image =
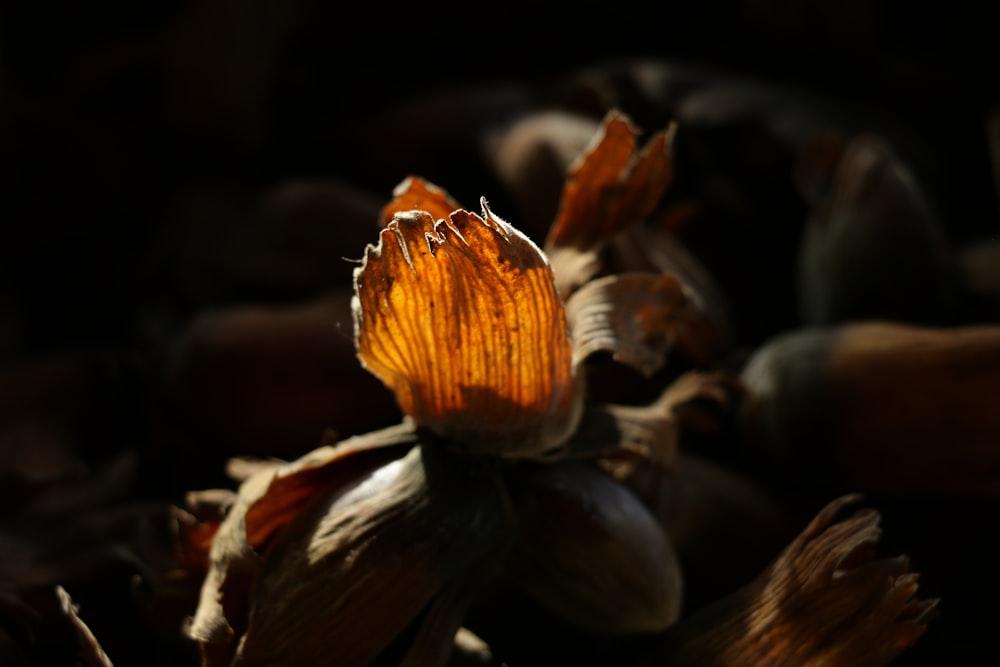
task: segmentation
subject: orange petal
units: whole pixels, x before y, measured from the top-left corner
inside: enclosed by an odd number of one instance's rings
[[[628,117],[619,111],[612,110],[605,117],[600,130],[588,148],[571,167],[562,195],[559,211],[545,243],[546,250],[570,246],[580,249],[592,249],[626,227],[650,215],[674,179],[672,149],[675,129],[674,125],[653,135],[641,151],[636,152],[636,141],[639,131]]]
[[[434,220],[447,218],[451,213],[461,207],[446,191],[418,177],[412,176],[398,184],[393,192],[393,199],[382,209],[380,219],[382,226],[386,226],[394,218],[397,213],[413,210],[427,211]]]
[[[543,253],[525,236],[489,211],[483,198],[483,218],[459,208],[438,221],[426,210],[399,210],[381,233],[378,245],[368,247],[364,261],[355,274],[355,340],[361,362],[393,391],[400,406],[416,423],[476,451],[514,457],[538,456],[560,444],[578,420],[580,392],[574,381],[571,350],[563,306],[556,291],[551,269]]]

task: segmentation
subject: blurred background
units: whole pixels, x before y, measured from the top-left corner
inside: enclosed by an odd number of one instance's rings
[[[191,215],[213,216],[211,212],[182,210],[197,196],[220,198],[250,196],[286,178],[336,176],[384,197],[407,172],[420,165],[425,144],[392,145],[372,121],[417,99],[455,87],[520,86],[527,91],[520,105],[551,103],[567,74],[614,59],[649,58],[711,65],[728,74],[748,75],[820,94],[890,119],[901,131],[920,138],[926,159],[920,164],[950,225],[974,232],[993,231],[996,197],[985,124],[999,97],[995,39],[981,5],[966,2],[923,8],[895,0],[801,3],[784,0],[750,0],[612,5],[597,10],[498,3],[479,12],[446,10],[416,3],[394,7],[361,3],[346,11],[331,2],[219,2],[96,3],[6,2],[0,11],[0,203],[4,311],[18,323],[5,328],[0,354],[32,353],[67,342],[120,337],[161,278],[150,259],[176,226],[197,226]],[[473,119],[465,109],[449,118],[445,106],[423,120],[434,125],[400,130],[443,136],[449,124],[454,138],[491,112],[497,120],[513,114],[512,98],[499,96]],[[486,192],[457,183],[448,185],[463,202]]]
[[[905,159],[951,241],[960,246],[999,237],[1000,57],[987,3],[912,4],[898,0],[736,0],[555,6],[502,3],[450,7],[254,0],[64,3],[43,1],[0,3],[0,493],[7,562],[0,556],[0,617],[14,641],[32,634],[23,608],[46,609],[32,591],[61,582],[91,611],[87,620],[118,665],[146,664],[151,645],[164,664],[183,664],[193,654],[172,632],[192,602],[190,584],[160,585],[140,620],[134,616],[137,574],[149,584],[162,550],[163,503],[179,503],[188,490],[232,485],[224,462],[241,454],[293,458],[316,445],[325,427],[347,436],[397,419],[390,395],[354,363],[347,301],[353,263],[377,234],[377,212],[399,182],[413,173],[438,184],[471,209],[486,195],[494,211],[541,240],[554,197],[533,208],[498,166],[494,142],[519,119],[537,111],[560,110],[597,120],[612,106],[621,107],[647,133],[681,120],[675,201],[693,201],[721,225],[694,226],[686,240],[717,278],[733,307],[735,343],[746,351],[801,321],[792,282],[801,228],[813,202],[794,174],[801,149],[819,132],[877,131]],[[967,639],[987,629],[986,595],[969,591],[974,577],[940,573],[960,562],[995,584],[982,544],[996,531],[969,537],[970,527],[995,523],[992,505],[960,503],[965,520],[948,535],[921,533],[923,521],[946,526],[952,501],[918,498],[915,505],[887,503],[897,530],[889,548],[925,553],[921,565],[942,568],[929,585],[956,613],[911,656],[912,664],[935,664],[959,643],[969,651],[965,664],[991,664],[988,649],[970,649]],[[946,557],[932,546],[950,538],[958,551]]]

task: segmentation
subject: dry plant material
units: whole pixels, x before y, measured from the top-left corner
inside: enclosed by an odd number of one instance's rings
[[[331,442],[289,463],[243,461],[244,479],[235,498],[202,496],[205,522],[192,536],[213,534],[201,596],[189,633],[200,645],[205,666],[394,664],[435,667],[463,657],[454,644],[485,587],[502,581],[534,600],[554,618],[590,636],[621,640],[655,636],[674,626],[683,607],[683,573],[660,506],[667,497],[655,474],[672,471],[677,453],[681,407],[701,398],[728,407],[737,383],[726,372],[694,373],[664,382],[657,400],[637,405],[593,400],[586,384],[591,366],[608,359],[648,379],[660,372],[674,348],[705,364],[713,362],[723,336],[682,278],[647,260],[648,270],[616,271],[604,252],[651,214],[672,180],[671,127],[637,149],[637,130],[622,113],[608,113],[595,140],[570,170],[557,218],[542,248],[492,211],[483,197],[477,214],[464,209],[443,189],[416,176],[403,180],[381,213],[378,243],[368,246],[354,276],[354,339],[358,360],[390,389],[405,418],[393,427]],[[850,551],[856,542],[832,529],[828,548]],[[233,501],[221,524],[207,517]]]
[[[861,497],[848,495],[829,503],[758,579],[733,594],[685,619],[665,635],[659,648],[639,661],[636,667],[673,666],[724,667],[746,665],[796,667],[875,667],[887,664],[921,636],[937,607],[937,600],[916,600],[918,576],[910,571],[907,557],[875,558],[875,546],[880,536],[879,513],[863,508],[847,517],[840,516]]]
[[[604,268],[598,254],[605,244],[617,234],[649,217],[673,181],[672,146],[674,127],[656,133],[645,146],[637,150],[638,131],[629,118],[613,110],[605,118],[598,133],[587,148],[570,167],[560,201],[559,210],[544,242],[544,249],[557,275],[556,283],[560,293],[567,296]]]
[[[481,217],[457,208],[438,221],[427,210],[399,211],[381,233],[378,246],[370,246],[356,276],[355,320],[358,355],[364,366],[391,388],[404,413],[441,436],[485,452],[508,456],[539,455],[560,444],[575,426],[582,396],[573,377],[573,355],[562,305],[554,287],[551,267],[534,243],[490,211],[484,198]],[[401,207],[414,204],[408,188],[400,193]]]

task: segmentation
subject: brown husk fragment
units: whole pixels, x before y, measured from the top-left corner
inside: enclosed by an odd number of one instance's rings
[[[236,500],[212,538],[208,571],[202,585],[200,602],[186,634],[201,645],[205,667],[229,664],[236,650],[238,641],[246,626],[252,584],[262,565],[262,554],[271,539],[281,532],[318,494],[325,495],[344,490],[382,465],[399,457],[416,442],[412,426],[404,424],[318,448],[296,461],[271,469],[264,469],[242,482]]]
[[[266,552],[253,592],[247,629],[237,654],[241,665],[367,665],[426,609],[403,665],[445,665],[465,610],[482,580],[490,575],[503,556],[512,533],[512,514],[499,477],[491,467],[467,458],[456,459],[440,447],[417,446],[403,458],[384,466],[349,490],[323,494],[285,529]]]
[[[75,665],[81,667],[112,667],[112,662],[86,622],[81,618],[79,607],[64,587],[57,585],[34,588],[15,593],[0,590],[0,663],[7,667],[44,667],[48,665]]]
[[[881,667],[890,663],[897,655],[918,640],[936,611],[937,600],[916,600],[918,574],[910,572],[907,557],[875,558],[875,548],[880,535],[878,512],[861,508],[845,518],[839,515],[861,498],[850,494],[829,503],[756,581],[680,622],[662,638],[661,644],[638,662],[637,667],[672,666],[724,667],[749,665],[795,667]]]
[[[700,343],[692,333],[698,330],[698,321],[703,317],[693,305],[687,288],[678,278],[669,274],[644,274],[633,273],[614,275],[596,279],[583,285],[568,298],[566,305],[567,319],[572,323],[575,363],[599,351],[610,352],[615,360],[636,369],[647,377],[654,374],[666,360],[668,351],[677,346],[684,350],[697,350],[693,356],[704,358]]]
[[[638,152],[635,142],[640,132],[628,117],[617,110],[611,110],[603,119],[600,132],[570,168],[561,197],[558,214],[550,229],[543,246],[556,275],[558,291],[566,298],[581,285],[599,273],[602,267],[599,251],[608,241],[631,225],[646,219],[655,209],[673,181],[672,147],[675,126],[654,134]]]

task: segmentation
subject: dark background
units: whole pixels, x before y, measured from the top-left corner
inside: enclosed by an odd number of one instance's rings
[[[168,463],[170,438],[150,416],[149,370],[159,364],[157,344],[171,341],[196,314],[211,306],[248,302],[284,302],[307,297],[329,284],[270,284],[265,277],[234,273],[228,261],[239,239],[240,220],[273,185],[301,178],[334,179],[383,201],[402,178],[414,172],[444,184],[461,203],[504,197],[481,165],[461,162],[465,142],[490,122],[561,100],[566,77],[587,68],[644,59],[710,66],[725,76],[747,77],[861,110],[912,140],[915,167],[951,236],[958,241],[997,237],[998,195],[986,121],[1000,109],[1000,59],[995,24],[986,19],[987,3],[910,3],[899,0],[743,0],[558,6],[478,3],[441,8],[435,6],[222,0],[217,2],[58,3],[9,1],[0,4],[0,396],[0,428],[18,423],[23,394],[57,402],[56,412],[82,431],[74,441],[88,463],[99,464],[127,447],[148,447],[142,487],[128,496],[179,499],[185,490],[224,481],[216,466],[234,450],[217,451],[204,467]],[[975,590],[976,572],[995,580],[987,557],[991,530],[956,543],[957,555],[943,557],[937,536],[920,532],[923,519],[947,525],[953,511],[963,514],[955,533],[996,521],[992,505],[928,499],[886,505],[896,532],[887,537],[887,549],[929,553],[918,566],[968,558],[968,573],[931,574],[930,592],[946,591],[946,616],[910,657],[914,664],[935,664],[955,646],[966,646],[973,661],[989,652],[969,647],[969,639],[991,631],[985,592]],[[116,352],[113,382],[95,399],[87,382],[40,390],[20,369],[59,355],[97,348]],[[76,587],[117,665],[130,664],[127,637],[115,633],[116,613],[102,619],[99,588]],[[128,597],[116,572],[105,612]],[[791,311],[752,335],[760,338],[796,321]],[[354,257],[371,233],[343,229]],[[349,273],[336,268],[345,288]]]
[[[284,178],[319,174],[343,178],[384,197],[419,158],[382,145],[361,123],[416,98],[460,86],[520,85],[543,91],[567,73],[615,59],[655,58],[707,64],[816,93],[887,116],[928,145],[935,193],[953,229],[991,232],[997,209],[984,123],[998,99],[997,50],[983,4],[921,5],[894,1],[800,2],[769,0],[727,2],[612,4],[592,9],[497,3],[447,9],[416,3],[398,6],[305,2],[4,3],[0,11],[0,304],[7,304],[20,323],[15,341],[4,341],[8,353],[29,353],[81,336],[114,336],[134,310],[149,277],[140,265],[164,228],[177,223],[173,210],[182,194],[202,185],[252,193]],[[479,197],[455,183],[456,195]]]

